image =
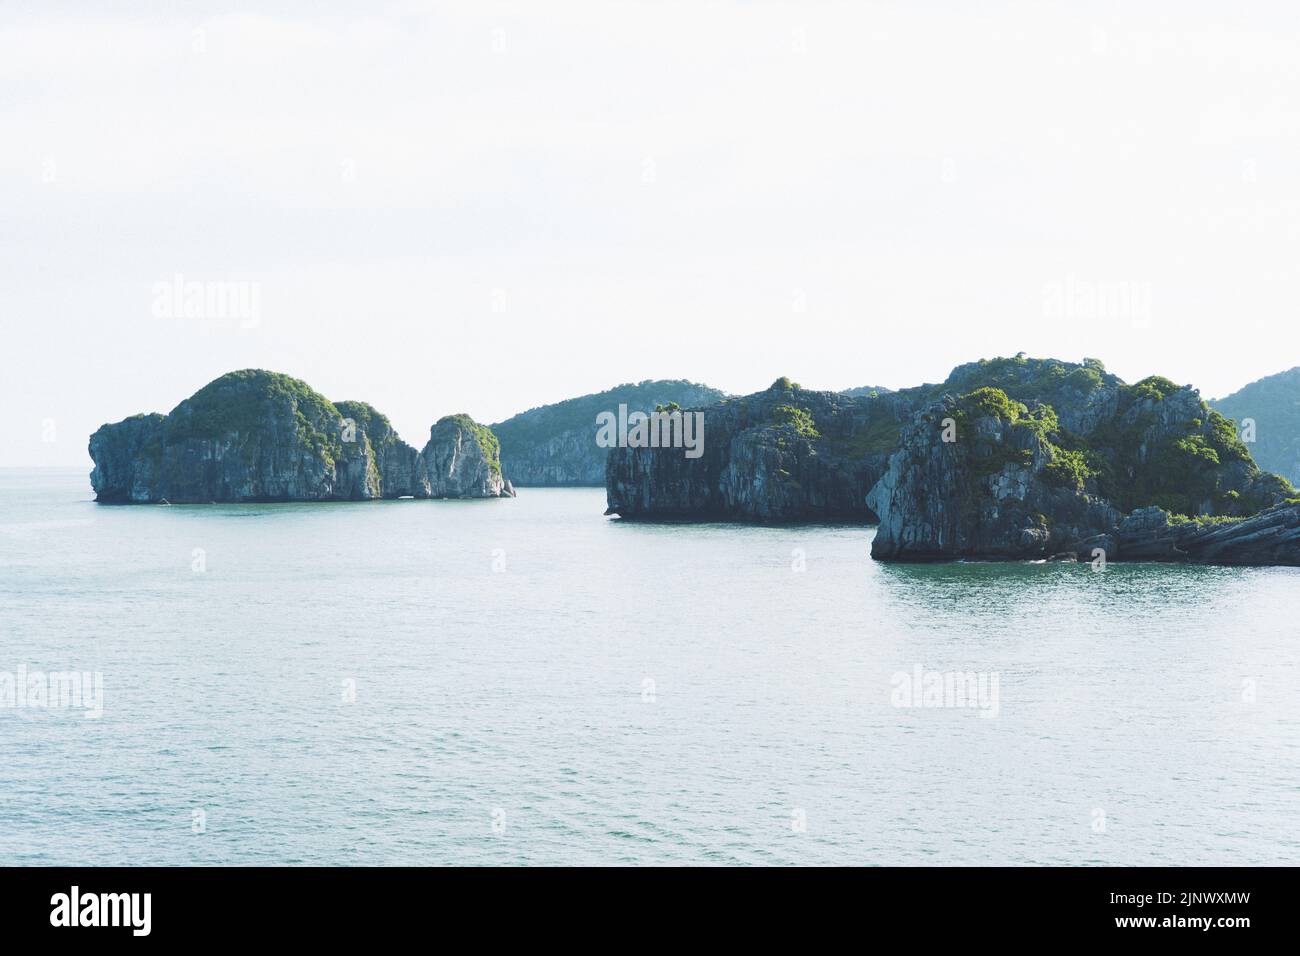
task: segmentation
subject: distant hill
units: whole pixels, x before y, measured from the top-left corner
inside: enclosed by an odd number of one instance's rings
[[[720,390],[683,380],[648,380],[635,384],[623,384],[605,391],[531,409],[491,427],[500,442],[502,469],[516,487],[604,486],[607,450],[596,445],[597,415],[606,411],[617,414],[620,404],[626,404],[629,411],[652,412],[658,406],[675,402],[684,408],[712,405],[726,396]]]
[[[1250,383],[1227,397],[1210,402],[1212,407],[1238,423],[1239,431],[1245,419],[1253,419],[1255,426],[1255,441],[1248,444],[1254,458],[1261,468],[1286,476],[1294,483],[1300,483],[1300,366]]]
[[[843,390],[839,394],[849,397],[875,397],[878,395],[890,394],[891,390],[883,387],[867,386],[862,386]]]

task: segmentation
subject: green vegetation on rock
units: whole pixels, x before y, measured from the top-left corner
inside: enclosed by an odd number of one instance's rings
[[[491,473],[495,476],[501,476],[500,443],[492,429],[480,424],[463,412],[442,417],[434,426],[435,430],[444,426],[453,426],[470,434],[479,445],[488,463]]]
[[[351,419],[360,431],[364,431],[368,435],[396,440],[396,433],[389,419],[368,403],[354,400],[346,400],[333,403],[335,408],[344,419]]]
[[[248,433],[263,425],[276,407],[292,407],[297,415],[304,419],[342,418],[334,404],[301,381],[284,374],[255,369],[247,369],[224,374],[179,404],[168,417],[166,435],[167,442],[183,441],[191,438],[214,440],[233,432]]]
[[[1164,376],[1152,375],[1131,386],[1132,395],[1137,399],[1152,398],[1159,401],[1165,399],[1182,388]]]
[[[302,441],[332,466],[341,453],[341,415],[333,403],[301,381],[285,374],[256,369],[247,369],[228,373],[210,383],[182,402],[168,415],[158,440],[163,445],[173,445],[192,440],[206,441],[239,440],[245,454],[253,454],[258,444],[252,440],[272,422],[290,417]]]
[[[868,455],[888,455],[897,449],[901,426],[889,409],[880,406],[873,409],[866,424],[850,437],[841,441],[840,446],[845,456],[852,460]]]
[[[800,435],[805,438],[814,439],[821,437],[817,429],[815,421],[812,416],[807,410],[792,405],[785,404],[774,407],[772,414],[772,419],[776,424],[790,426]]]
[[[1260,472],[1232,422],[1204,403],[1194,391],[1162,376],[1150,376],[1130,386],[1108,377],[1099,362],[1074,367],[1052,360],[1034,360],[1023,357],[992,359],[961,367],[953,377],[959,381],[973,381],[983,374],[1010,387],[984,385],[962,395],[954,414],[962,430],[970,417],[994,415],[1017,428],[1030,427],[1043,442],[1048,460],[1042,475],[1051,486],[1093,492],[1126,512],[1149,504],[1188,517],[1206,514],[1252,514],[1274,503],[1286,488],[1284,481]],[[1109,396],[1090,420],[1073,406],[1074,417],[1091,425],[1083,434],[1062,428],[1058,412],[1046,399],[1077,403],[1102,384]],[[986,473],[1022,459],[1021,449],[1007,447],[999,454],[985,447],[977,472]]]
[[[1045,479],[1054,486],[1083,490],[1088,479],[1095,476],[1096,472],[1090,465],[1084,452],[1054,447],[1054,457],[1043,469]]]
[[[980,387],[960,397],[951,412],[957,440],[951,444],[964,456],[971,471],[977,477],[985,477],[1002,472],[1008,466],[1019,467],[1033,462],[1033,444],[1042,442],[1041,406],[1033,416],[1024,404],[1012,400],[1002,389],[994,387]],[[986,439],[977,430],[978,421],[994,417],[1007,428],[1001,441]],[[978,489],[972,486],[965,489],[968,494],[976,494]]]
[[[1105,384],[1119,380],[1107,374],[1102,364],[1095,360],[1086,360],[1082,366],[1051,359],[1032,359],[1021,353],[1014,357],[986,359],[960,366],[940,386],[930,386],[928,390],[933,396],[946,392],[959,394],[987,387],[1001,390],[1012,400],[1023,402],[1035,400],[1050,403],[1064,399],[1077,400]]]

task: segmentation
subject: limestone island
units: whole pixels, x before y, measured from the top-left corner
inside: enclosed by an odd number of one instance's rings
[[[498,442],[491,430],[463,414],[444,416],[432,426],[429,440],[420,452],[400,439],[387,418],[367,403],[356,401],[331,402],[298,379],[265,370],[239,370],[219,377],[166,414],[141,414],[99,428],[89,439],[89,453],[95,464],[90,481],[99,503],[194,503],[340,501],[402,498],[513,498],[514,488],[502,475]]]
[[[959,365],[944,383],[896,391],[866,387],[841,393],[808,391],[783,378],[763,392],[706,406],[704,454],[692,460],[673,448],[634,447],[613,449],[606,464],[607,513],[631,519],[778,521],[855,521],[879,524],[871,553],[878,560],[929,561],[952,559],[1068,560],[1149,560],[1261,565],[1300,565],[1300,497],[1288,479],[1259,469],[1233,421],[1209,407],[1196,390],[1156,375],[1128,385],[1093,358],[1078,364],[1021,355]]]

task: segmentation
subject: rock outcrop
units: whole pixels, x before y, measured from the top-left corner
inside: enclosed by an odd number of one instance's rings
[[[1044,433],[1041,419],[1020,415],[1001,391],[986,390],[992,394],[961,400],[948,397],[921,411],[903,433],[900,448],[866,499],[881,518],[871,549],[876,559],[927,561],[961,557],[1004,558],[1041,558],[1064,552],[1115,527],[1122,515],[1109,503],[1048,479],[1054,452]]]
[[[430,439],[421,453],[419,465],[428,497],[446,498],[514,497],[514,489],[503,479],[497,439],[491,430],[473,421],[468,415],[459,414],[443,417],[431,429]]]
[[[689,462],[655,449],[620,449],[610,456],[606,477],[608,512],[631,518],[669,518],[699,520],[878,520],[879,516],[867,499],[867,493],[885,472],[891,454],[896,450],[901,428],[915,413],[947,393],[962,394],[987,383],[1013,390],[1028,390],[1063,407],[1066,427],[1086,430],[1109,414],[1108,404],[1115,396],[1096,391],[1099,385],[1115,387],[1122,383],[1095,362],[1077,365],[1055,362],[1039,363],[1029,375],[1019,358],[976,362],[957,367],[944,383],[898,390],[865,386],[835,394],[783,388],[781,381],[767,391],[703,408],[709,434],[704,459]],[[793,413],[813,418],[812,429],[793,428],[779,416]]]
[[[1300,565],[1300,501],[1267,509],[1249,518],[1205,519],[1190,519],[1173,516],[1161,509],[1152,507],[1136,510],[1121,522],[1115,534],[1114,555],[1125,560],[1168,561],[1238,565]]]
[[[161,466],[161,431],[167,416],[155,413],[130,416],[119,423],[102,425],[89,439],[89,454],[94,462],[91,483],[99,501],[123,503],[159,500],[154,495],[154,488],[160,477],[155,475]]]
[[[700,414],[703,427],[702,455],[692,458],[676,447],[621,447],[611,450],[606,470],[607,512],[628,519],[786,521],[835,520],[870,522],[877,518],[865,502],[865,491],[882,475],[895,444],[901,420],[910,406],[893,395],[855,396],[806,390],[782,378],[765,391],[686,411]]]
[[[413,447],[402,441],[388,419],[367,403],[358,401],[342,401],[334,404],[344,420],[344,434],[368,446],[369,458],[379,476],[378,488],[380,497],[389,498],[412,497],[429,497],[429,488],[421,467],[420,453]]]
[[[634,384],[625,384],[602,392],[531,409],[490,427],[501,444],[502,467],[515,483],[522,487],[602,486],[605,480],[606,460],[609,449],[597,444],[597,416],[603,413],[617,414],[621,404],[631,412],[649,413],[661,406],[697,407],[714,403],[725,396],[718,390],[682,380],[649,380]]]
[[[869,491],[868,502],[881,519],[872,547],[873,557],[888,560],[931,560],[960,557],[1034,559],[1061,555],[1087,557],[1099,546],[1110,559],[1138,558],[1163,548],[1169,559],[1210,561],[1228,555],[1234,563],[1277,563],[1278,549],[1253,532],[1252,515],[1285,503],[1296,493],[1285,479],[1259,471],[1229,420],[1209,409],[1194,390],[1155,376],[1129,387],[1094,364],[1076,365],[1016,357],[961,367],[953,376],[960,383],[996,382],[956,396],[948,393],[915,413],[879,482]],[[1136,547],[1152,509],[1168,516],[1169,526],[1148,547]],[[1218,531],[1193,531],[1209,524],[1223,525]],[[1228,524],[1245,527],[1245,532],[1227,532]]]
[[[507,493],[491,432],[460,415],[437,424],[423,453],[401,441],[388,419],[364,402],[331,402],[296,378],[260,370],[242,370],[217,378],[167,415],[139,415],[99,428],[90,439],[89,450],[95,466],[90,479],[98,501],[108,503],[184,503],[359,500],[405,497],[493,497]],[[453,420],[467,425],[439,427]]]
[[[608,512],[627,518],[699,520],[878,520],[872,555],[884,560],[1091,558],[1095,549],[1120,559],[1161,551],[1184,560],[1229,560],[1239,563],[1285,563],[1286,541],[1268,538],[1282,517],[1251,517],[1296,499],[1288,480],[1259,470],[1232,422],[1207,406],[1196,391],[1155,375],[1130,386],[1090,358],[1078,364],[1020,356],[961,364],[943,383],[894,391],[865,387],[837,394],[808,392],[782,379],[768,391],[706,407],[704,454],[695,460],[672,448],[618,448],[610,455],[606,473]],[[1152,506],[1168,514],[1169,528],[1139,548],[1132,516]]]

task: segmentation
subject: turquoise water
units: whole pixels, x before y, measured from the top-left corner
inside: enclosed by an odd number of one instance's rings
[[[1000,863],[1217,864],[1295,863],[1300,846],[1299,574],[1298,570],[1020,564],[878,565],[869,558],[871,530],[858,527],[645,526],[604,518],[601,490],[522,490],[515,501],[105,508],[91,503],[86,472],[0,470],[0,672],[76,670],[103,674],[103,716],[91,720],[77,707],[0,707],[0,864],[430,864],[607,863],[878,864]],[[969,707],[895,707],[893,675],[922,669],[997,675],[997,716]]]

